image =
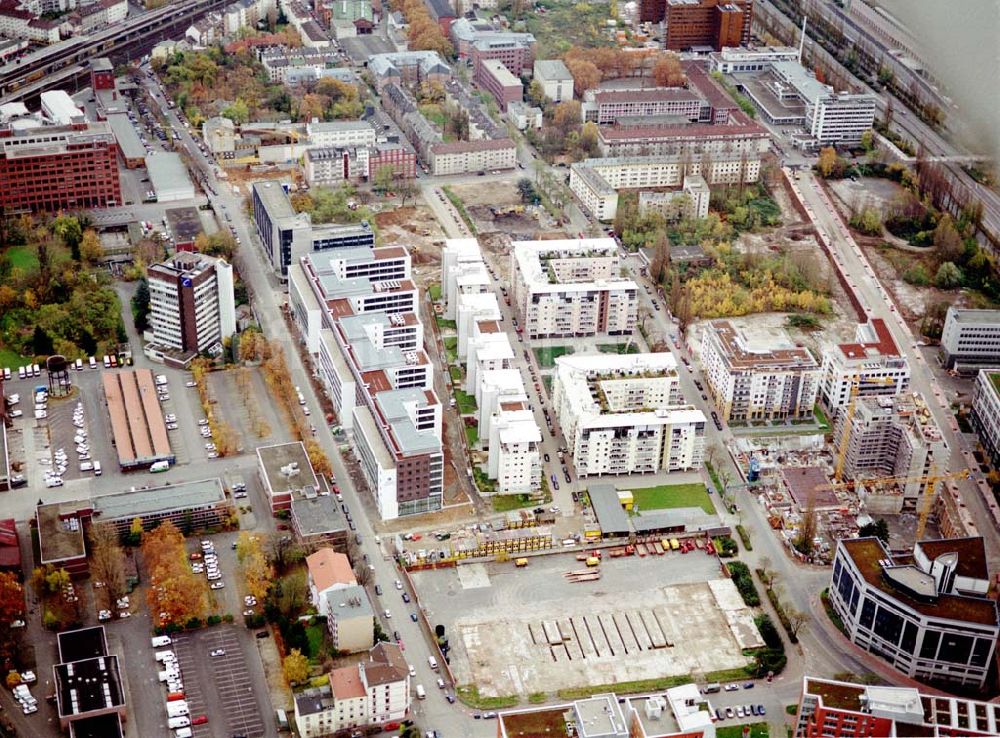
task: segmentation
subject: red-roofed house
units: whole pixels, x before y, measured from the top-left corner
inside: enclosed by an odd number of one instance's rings
[[[324,594],[328,591],[357,585],[357,581],[347,556],[330,548],[321,548],[306,558],[308,573],[308,580],[312,604],[316,606],[322,615],[326,615],[325,609],[327,600]]]
[[[857,326],[854,342],[839,344],[827,347],[824,351],[819,395],[822,403],[832,416],[849,403],[853,384],[858,382],[858,396],[896,396],[906,391],[909,385],[910,371],[906,357],[901,354],[885,322],[881,319],[872,319]]]

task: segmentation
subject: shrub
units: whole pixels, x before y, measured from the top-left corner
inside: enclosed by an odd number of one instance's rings
[[[730,558],[734,556],[738,553],[738,547],[734,539],[729,536],[721,536],[714,539],[714,544],[720,558]]]
[[[902,276],[905,281],[916,286],[927,286],[930,282],[930,278],[926,270],[922,264],[916,264],[904,272]]]
[[[234,621],[234,616],[230,613],[226,613],[223,617],[223,622],[228,623],[233,623]]]
[[[737,525],[736,530],[743,544],[744,548],[748,551],[752,551],[752,545],[750,539],[749,533],[743,525]]]
[[[191,630],[201,628],[204,622],[198,617],[193,617],[188,619],[184,626],[185,629]]]
[[[738,561],[734,561],[727,564],[731,578],[738,590],[746,605],[752,607],[760,606],[761,601],[752,578],[750,571],[746,564]]]
[[[769,648],[776,649],[783,648],[783,642],[778,631],[768,614],[762,614],[755,618],[755,622],[765,643]]]
[[[222,618],[218,615],[212,614],[206,620],[206,625],[211,626],[217,625],[222,622]]]

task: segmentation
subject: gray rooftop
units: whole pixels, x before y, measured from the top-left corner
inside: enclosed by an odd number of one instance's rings
[[[147,157],[146,164],[152,189],[158,193],[186,187],[193,187],[187,168],[178,153],[161,151],[154,156]]]
[[[678,532],[702,530],[719,527],[719,520],[709,515],[701,507],[690,507],[688,508],[676,508],[642,511],[638,514],[629,518],[631,525],[637,534],[652,533],[660,531],[674,530]]]
[[[550,81],[563,80],[574,80],[571,74],[563,61],[558,59],[551,59],[549,60],[536,60],[534,64],[536,73],[541,74],[545,79]]]
[[[604,534],[617,535],[624,535],[630,532],[629,518],[619,500],[615,486],[608,484],[593,484],[588,487],[588,494],[599,526]]]
[[[318,482],[310,463],[303,444],[299,441],[257,448],[258,461],[264,472],[272,493],[279,494],[298,490],[305,486],[318,487]],[[298,468],[298,473],[288,476],[282,473],[281,469],[291,464],[296,464]]]
[[[329,686],[328,685],[317,689],[309,689],[294,695],[297,710],[300,715],[313,715],[327,710],[332,705],[332,692]]]
[[[145,158],[146,152],[132,123],[125,113],[116,113],[108,116],[108,122],[125,159]]]
[[[99,513],[102,520],[116,520],[124,518],[142,517],[150,514],[178,510],[202,508],[225,502],[226,498],[221,482],[217,477],[200,481],[186,482],[164,486],[98,496],[93,497],[95,515]]]
[[[276,182],[258,182],[253,184],[254,190],[273,220],[279,220],[289,218],[295,218],[297,214],[292,207],[288,196],[280,184]]]
[[[328,590],[325,594],[331,616],[339,618],[368,617],[374,618],[374,611],[365,588],[359,585],[345,587]]]
[[[990,323],[1000,323],[1000,310],[976,309],[963,309],[950,306],[947,312],[948,319],[961,323],[977,324]]]
[[[815,76],[798,62],[784,61],[771,62],[772,69],[795,88],[799,95],[809,102],[813,102],[819,97],[833,93],[833,88],[817,80]]]
[[[293,500],[292,505],[292,516],[297,533],[304,538],[344,531],[348,527],[345,518],[334,497],[327,495]]]
[[[425,390],[418,388],[405,388],[380,392],[375,397],[375,401],[392,430],[393,437],[404,455],[441,452],[441,441],[436,435],[433,429],[418,431],[406,409],[407,404],[414,403],[420,408],[430,404]]]

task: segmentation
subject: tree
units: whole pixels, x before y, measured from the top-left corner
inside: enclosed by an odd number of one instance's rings
[[[574,82],[574,89],[577,96],[581,97],[586,91],[597,87],[601,81],[602,75],[600,71],[594,63],[579,59],[566,61],[567,68],[573,76]]]
[[[355,577],[359,585],[366,586],[372,581],[372,573],[368,566],[360,562],[355,566],[354,571]]]
[[[825,178],[831,178],[840,171],[841,163],[836,151],[833,147],[825,147],[820,150],[819,157],[816,166],[818,173]]]
[[[123,563],[124,554],[119,544],[119,538],[116,528],[109,522],[100,522],[92,525],[90,532],[91,552],[91,571],[95,580],[103,582],[104,586],[99,591],[100,595],[107,598],[106,604],[108,608],[126,593],[126,581]]]
[[[242,125],[248,121],[250,117],[249,105],[241,98],[237,98],[233,103],[222,110],[220,116],[228,118],[238,125]]]
[[[881,215],[877,208],[871,206],[867,206],[850,218],[850,225],[865,235],[879,235],[882,231],[882,220]]]
[[[247,591],[258,600],[263,601],[267,596],[272,586],[273,570],[264,553],[262,536],[243,531],[237,539],[237,557],[244,574]]]
[[[103,257],[103,248],[96,230],[88,229],[84,231],[80,246],[80,255],[81,259],[90,264],[94,264]]]
[[[54,353],[54,346],[52,338],[41,325],[36,324],[32,336],[31,345],[33,354],[38,355],[49,355]]]
[[[308,679],[310,671],[308,658],[301,653],[299,649],[293,648],[283,661],[283,671],[286,681],[291,685],[302,683]]]
[[[537,204],[540,198],[531,180],[523,176],[516,184],[522,202],[526,204]]]
[[[553,125],[565,135],[579,127],[581,124],[581,105],[579,101],[575,100],[568,100],[557,104],[553,114]]]
[[[962,257],[964,250],[964,245],[961,237],[950,215],[944,214],[935,228],[933,236],[933,243],[939,259],[946,262],[956,262]]]
[[[960,268],[953,263],[949,261],[941,264],[937,271],[934,281],[936,287],[943,289],[953,289],[961,286],[964,280],[963,274]]]
[[[873,152],[876,148],[873,130],[869,129],[861,135],[860,143],[865,152],[869,153]]]
[[[545,103],[546,98],[543,86],[539,80],[533,79],[528,88],[527,93],[528,101],[533,105],[539,107],[543,107]]]
[[[395,177],[395,168],[391,165],[387,164],[380,167],[375,171],[373,179],[373,186],[375,190],[381,193],[387,192],[392,188]]]
[[[150,311],[150,296],[148,280],[144,277],[139,280],[137,288],[132,298],[131,302],[134,319],[135,329],[141,333],[145,331],[149,326],[148,321],[148,315]]]
[[[45,575],[45,583],[47,588],[50,593],[60,593],[72,582],[69,573],[63,568],[58,569],[54,569]]]
[[[22,586],[17,580],[16,576],[12,572],[1,571],[0,576],[0,625],[7,626],[14,621],[22,618],[25,610],[24,592]]]
[[[206,581],[194,573],[189,566],[183,536],[172,521],[166,521],[142,536],[142,555],[149,572],[150,587],[147,592],[148,604],[151,612],[160,614],[160,618],[154,618],[154,623],[161,625],[186,623],[193,619],[203,619],[208,603]]]
[[[765,557],[760,558],[758,569],[758,575],[767,590],[771,590],[777,574],[773,567],[773,564],[769,557]]]
[[[141,543],[144,530],[142,519],[139,517],[134,517],[131,523],[127,541],[128,545],[135,547],[139,546]]]
[[[402,207],[405,207],[407,200],[412,199],[417,194],[417,189],[413,180],[407,177],[403,177],[397,182],[396,189],[397,194],[400,198]]]
[[[889,540],[889,532],[888,525],[885,519],[881,518],[864,525],[860,527],[858,537],[878,537],[883,543],[888,544]]]
[[[787,619],[789,634],[796,639],[801,628],[809,619],[809,614],[796,608],[786,606],[785,611]]]
[[[72,257],[75,261],[80,261],[80,245],[83,235],[83,229],[78,219],[74,216],[60,215],[52,222],[52,232],[60,238],[66,246],[70,249]]]
[[[293,537],[283,532],[279,531],[270,535],[267,540],[267,548],[266,555],[275,567],[279,574],[283,574],[288,567],[304,559],[305,553],[301,545],[293,539]]]
[[[650,276],[656,285],[660,285],[665,283],[668,273],[670,265],[670,243],[665,231],[657,231],[656,235],[651,245],[653,253],[653,257],[650,264]]]
[[[664,53],[659,58],[654,65],[652,72],[653,78],[655,82],[658,86],[669,87],[676,87],[683,86],[686,81],[686,77],[681,66],[679,57],[675,54],[671,53]]]
[[[814,500],[810,499],[802,513],[802,518],[798,535],[793,542],[794,547],[803,555],[808,556],[812,553],[814,545],[814,539],[817,528],[817,519]]]
[[[5,680],[7,688],[12,690],[21,683],[21,679],[20,675],[18,671],[12,669],[8,673]]]

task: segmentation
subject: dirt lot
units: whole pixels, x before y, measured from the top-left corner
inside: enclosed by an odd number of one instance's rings
[[[210,390],[215,401],[214,412],[232,427],[239,439],[239,447],[245,452],[250,452],[258,446],[291,441],[291,436],[286,419],[281,415],[273,401],[262,402],[260,398],[270,398],[270,393],[259,368],[247,368],[221,372],[214,372],[208,375]]]
[[[378,213],[375,217],[375,223],[379,231],[380,245],[400,244],[408,247],[412,259],[414,276],[420,289],[426,289],[428,285],[440,281],[441,249],[444,245],[445,233],[429,208],[419,205],[398,208],[390,211]]]

